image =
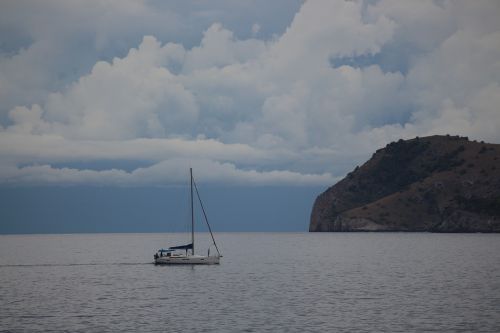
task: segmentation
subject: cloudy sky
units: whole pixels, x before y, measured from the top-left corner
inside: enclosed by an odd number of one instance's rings
[[[0,2],[0,187],[93,185],[116,187],[167,186],[184,182],[188,166],[194,167],[199,178],[209,183],[245,186],[329,186],[367,158],[377,149],[394,140],[436,134],[458,134],[498,144],[500,138],[500,1],[389,1],[295,0],[135,1],[129,0],[43,1],[4,0]]]
[[[496,1],[338,1],[327,0],[295,1],[172,1],[4,1],[0,5],[0,182],[4,184],[102,184],[131,186],[175,183],[185,176],[185,168],[191,164],[203,179],[218,182],[250,184],[325,184],[333,181],[367,158],[374,150],[395,139],[443,133],[458,134],[492,142],[500,142],[500,4]]]

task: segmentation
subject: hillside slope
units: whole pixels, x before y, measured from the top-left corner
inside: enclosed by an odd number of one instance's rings
[[[350,173],[342,180],[317,197],[312,210],[309,231],[317,232],[324,231],[422,231],[445,232],[500,232],[500,145],[469,141],[467,138],[455,136],[432,136],[391,143],[374,153],[371,159]]]

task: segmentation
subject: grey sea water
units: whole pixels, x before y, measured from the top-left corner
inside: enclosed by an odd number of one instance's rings
[[[220,266],[153,266],[151,257],[157,248],[178,244],[188,239],[185,234],[97,234],[75,235],[20,235],[0,236],[0,330],[12,332],[39,331],[102,332],[345,332],[410,332],[421,331],[458,332],[500,332],[500,235],[486,234],[368,233],[217,233],[216,237],[224,256]],[[206,240],[200,243],[200,252],[206,253]]]

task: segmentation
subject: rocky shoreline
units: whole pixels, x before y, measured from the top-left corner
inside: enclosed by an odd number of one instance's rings
[[[471,141],[464,137],[452,136],[433,136],[394,142],[379,150],[362,167],[357,167],[342,180],[317,197],[312,210],[309,231],[314,232],[396,231],[421,232],[500,232],[500,145]]]

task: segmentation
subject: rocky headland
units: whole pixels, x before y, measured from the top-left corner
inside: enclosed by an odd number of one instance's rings
[[[393,142],[375,152],[369,161],[356,168],[343,179],[317,197],[312,210],[309,231],[314,232],[371,231],[419,231],[442,232],[500,232],[500,145],[473,141],[469,141],[466,137],[448,136],[433,136]]]

